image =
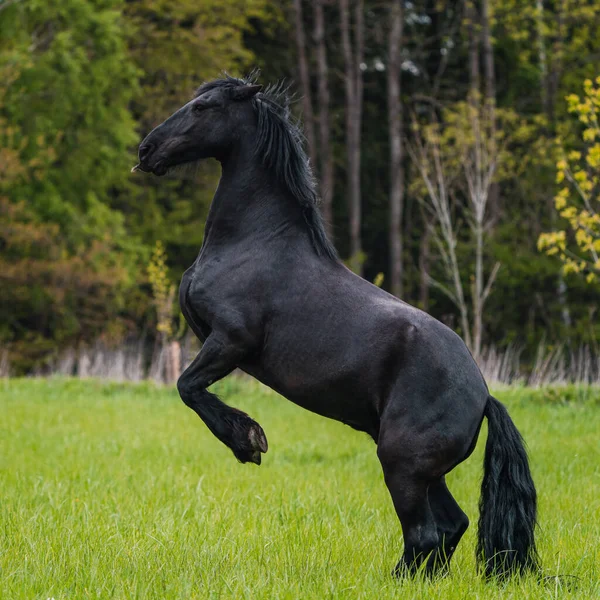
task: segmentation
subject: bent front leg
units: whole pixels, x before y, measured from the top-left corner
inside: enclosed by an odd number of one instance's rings
[[[266,437],[260,425],[244,413],[223,403],[216,395],[209,392],[206,388],[233,371],[246,354],[245,349],[234,343],[226,336],[213,331],[206,340],[199,354],[180,377],[177,383],[178,390],[184,403],[196,412],[215,436],[231,449],[238,460],[243,463],[252,462],[259,465],[261,461],[261,454],[267,451],[268,447]]]

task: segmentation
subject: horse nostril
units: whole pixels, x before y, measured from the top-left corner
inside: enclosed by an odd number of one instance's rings
[[[139,158],[142,162],[145,158],[147,158],[154,148],[154,144],[147,144],[139,148]]]

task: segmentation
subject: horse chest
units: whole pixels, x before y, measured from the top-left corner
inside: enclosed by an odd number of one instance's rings
[[[252,300],[250,287],[245,277],[241,276],[238,269],[228,267],[223,261],[211,259],[199,259],[183,276],[180,291],[180,301],[182,309],[186,308],[194,313],[212,328],[214,320],[224,321],[227,315],[236,314],[236,321],[239,321],[240,316]]]

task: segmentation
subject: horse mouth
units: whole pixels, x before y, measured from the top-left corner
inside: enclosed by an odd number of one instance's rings
[[[168,168],[163,160],[159,160],[154,166],[151,170],[153,174],[159,176],[163,176],[167,173],[168,169]]]
[[[166,175],[168,168],[163,160],[159,161],[152,167],[139,163],[131,169],[131,174],[139,171],[145,173],[153,173],[154,175],[161,176]]]

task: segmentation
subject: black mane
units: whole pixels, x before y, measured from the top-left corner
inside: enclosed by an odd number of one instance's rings
[[[289,88],[281,82],[267,87],[253,98],[252,102],[258,117],[258,135],[256,149],[256,154],[266,168],[273,172],[280,183],[295,197],[302,207],[305,219],[309,229],[314,247],[318,254],[336,260],[338,256],[334,246],[328,238],[319,208],[319,200],[314,179],[307,155],[304,150],[304,138],[300,125],[291,115]],[[244,79],[235,78],[228,75],[203,84],[196,92],[196,97],[207,91],[217,88],[242,86],[254,83],[258,73],[254,73]]]

